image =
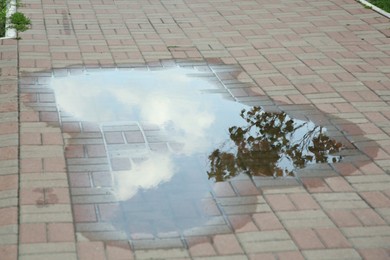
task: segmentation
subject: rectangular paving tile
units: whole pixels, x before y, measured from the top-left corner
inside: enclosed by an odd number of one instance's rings
[[[354,249],[325,249],[323,250],[306,250],[302,251],[303,254],[306,259],[311,260],[330,260],[334,259],[347,260],[360,260],[361,258],[357,251]]]
[[[296,250],[297,248],[286,231],[284,230],[279,230],[275,231],[270,231],[252,232],[236,234],[242,246],[246,253],[272,252],[287,251]]]

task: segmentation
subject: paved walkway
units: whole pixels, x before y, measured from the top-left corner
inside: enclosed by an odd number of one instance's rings
[[[22,9],[32,20],[33,28],[22,34],[23,41],[1,40],[0,48],[0,259],[80,259],[334,259],[390,259],[390,104],[390,20],[351,0],[315,0],[245,1],[223,0],[214,1],[42,0],[24,0]],[[76,146],[69,144],[69,133],[77,133],[77,125],[61,123],[53,94],[47,87],[47,80],[52,76],[76,73],[81,69],[99,67],[164,67],[175,63],[208,66],[233,65],[241,71],[222,78],[222,84],[234,80],[250,87],[260,102],[265,95],[270,105],[291,113],[314,110],[313,116],[332,124],[360,152],[325,170],[309,168],[302,179],[303,184],[285,184],[281,181],[245,184],[242,189],[233,183],[234,195],[226,195],[226,186],[216,200],[224,210],[231,232],[189,235],[177,239],[171,238],[156,240],[141,239],[136,243],[120,238],[116,232],[103,233],[111,237],[85,237],[87,231],[106,232],[98,222],[104,211],[102,201],[79,200],[85,194],[96,200],[94,175],[72,174],[68,159],[77,157],[77,148],[92,149],[84,138]],[[240,92],[237,84],[229,87],[243,97],[253,95],[247,91]],[[75,189],[83,179],[87,184],[81,189]],[[113,204],[105,203],[107,212]],[[94,153],[99,155],[98,145]]]

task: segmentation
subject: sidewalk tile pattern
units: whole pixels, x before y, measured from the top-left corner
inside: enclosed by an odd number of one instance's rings
[[[0,252],[10,259],[45,259],[109,259],[309,259],[390,259],[390,212],[389,139],[390,55],[389,20],[352,0],[241,1],[187,1],[65,0],[25,0],[22,9],[32,19],[33,29],[21,34],[23,40],[18,42],[19,64],[20,149],[18,150],[18,113],[16,82],[16,46],[8,40],[1,41],[1,103],[1,192],[0,227]],[[173,64],[177,61],[237,66],[242,72],[238,74],[227,74],[220,77],[226,82],[232,81],[231,94],[249,103],[253,96],[264,95],[263,105],[269,109],[281,109],[294,116],[306,115],[315,122],[325,125],[353,149],[347,149],[344,162],[332,166],[304,169],[300,174],[302,184],[286,181],[254,179],[258,194],[236,194],[237,187],[227,182],[216,186],[217,202],[225,207],[231,227],[226,234],[202,234],[157,240],[142,238],[138,243],[130,243],[104,225],[97,227],[109,238],[92,241],[83,236],[77,236],[77,228],[94,229],[80,222],[97,223],[102,210],[116,207],[109,196],[101,196],[107,201],[105,207],[96,207],[93,203],[73,203],[73,188],[82,189],[106,183],[104,174],[70,174],[69,160],[89,154],[98,158],[105,152],[98,138],[92,138],[91,143],[65,143],[60,137],[80,133],[81,129],[97,129],[92,125],[84,127],[74,122],[61,122],[53,94],[45,86],[45,78],[79,70],[94,67],[163,66]],[[232,193],[239,198],[255,197],[261,201],[253,212],[237,201],[228,202]],[[76,232],[66,231],[68,227],[76,224]],[[125,167],[125,162],[117,161],[117,168]],[[249,86],[250,91],[242,91],[242,86]],[[19,203],[17,200],[19,182]],[[17,211],[20,222],[18,228]],[[18,176],[18,157],[20,164]]]

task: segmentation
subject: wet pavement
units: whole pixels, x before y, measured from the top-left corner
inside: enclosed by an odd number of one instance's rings
[[[275,3],[248,1],[190,2],[64,1],[37,2],[26,0],[23,11],[32,18],[33,28],[22,34],[22,41],[3,40],[0,46],[1,68],[0,92],[1,98],[0,259],[362,259],[390,259],[390,232],[389,119],[388,90],[390,86],[389,20],[353,1],[279,1]]]

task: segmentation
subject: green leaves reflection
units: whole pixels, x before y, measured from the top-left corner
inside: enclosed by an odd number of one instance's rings
[[[251,176],[284,176],[293,175],[294,168],[303,168],[306,164],[315,163],[336,162],[341,160],[341,156],[331,156],[342,148],[342,144],[330,138],[324,134],[325,130],[322,126],[315,126],[313,123],[304,121],[291,119],[286,113],[265,112],[259,107],[254,107],[249,110],[242,110],[240,115],[247,122],[247,126],[241,127],[235,126],[229,127],[230,138],[234,145],[227,151],[215,150],[209,155],[210,169],[207,173],[209,178],[218,182],[227,180],[241,173],[245,173]]]

